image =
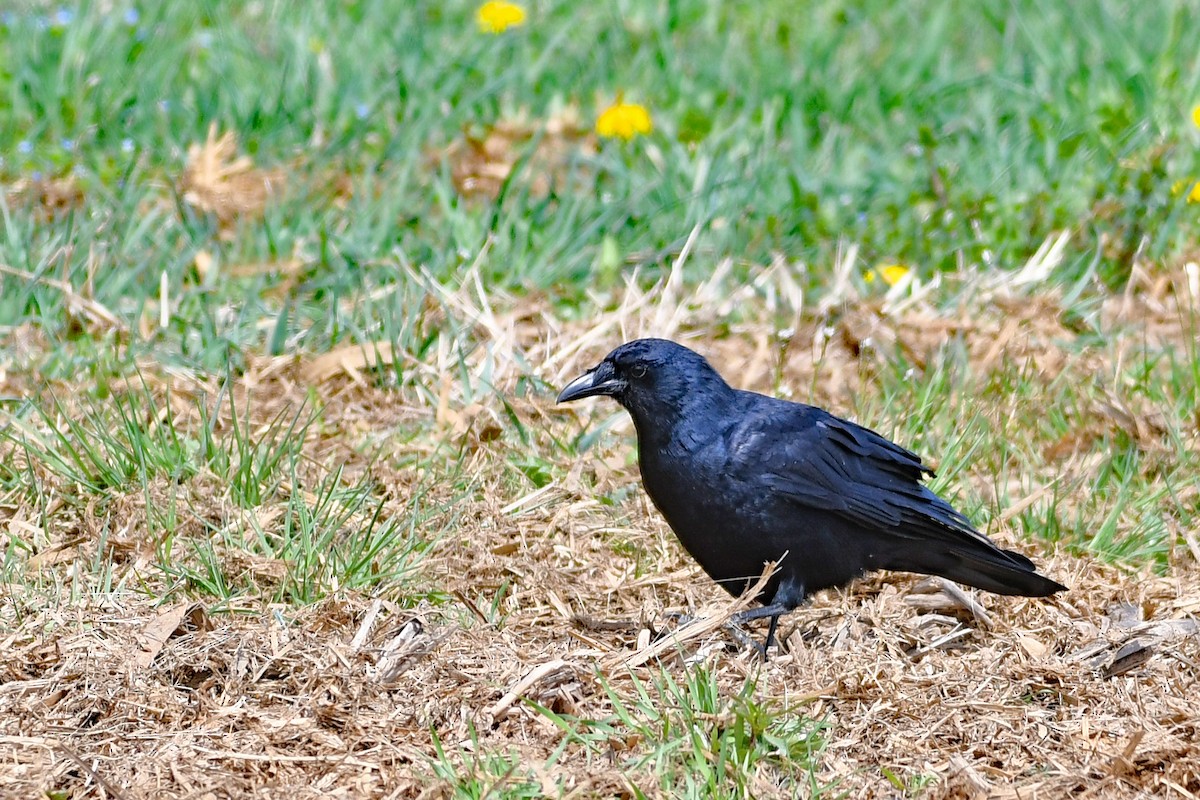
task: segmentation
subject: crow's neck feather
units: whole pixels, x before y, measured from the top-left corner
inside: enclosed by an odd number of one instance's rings
[[[626,405],[633,419],[641,449],[665,447],[674,440],[701,440],[718,434],[726,424],[736,419],[737,393],[714,372],[692,375],[683,380],[665,381],[652,393],[629,398]]]

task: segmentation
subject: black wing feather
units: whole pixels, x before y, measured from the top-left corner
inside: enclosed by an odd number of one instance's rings
[[[977,531],[961,513],[920,483],[934,472],[915,454],[868,429],[813,407],[802,406],[806,413],[797,414],[796,404],[774,402],[775,407],[747,415],[732,449],[767,488],[802,506],[835,512],[867,531],[884,531],[893,538],[931,545],[971,549],[982,548],[1025,569],[1033,566],[1026,558],[1013,558]],[[766,461],[746,457],[752,450],[766,457]],[[770,448],[760,446],[767,441],[774,443]]]

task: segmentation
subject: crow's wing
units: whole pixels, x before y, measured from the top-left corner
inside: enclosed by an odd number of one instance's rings
[[[755,403],[732,433],[728,446],[731,472],[802,507],[833,512],[867,531],[886,533],[890,538],[924,544],[973,550],[981,546],[988,551],[1005,554],[1023,568],[1033,568],[1027,558],[1000,550],[962,515],[920,482],[933,472],[915,454],[868,429],[809,406],[775,401],[768,403]]]

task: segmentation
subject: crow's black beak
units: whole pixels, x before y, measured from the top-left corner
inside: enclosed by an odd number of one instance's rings
[[[557,398],[557,403],[564,403],[588,397],[601,395],[612,396],[624,389],[626,385],[625,381],[615,376],[612,365],[607,362],[603,362],[571,382],[561,391]]]

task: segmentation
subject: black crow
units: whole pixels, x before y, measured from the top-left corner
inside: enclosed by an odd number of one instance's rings
[[[794,609],[812,592],[843,585],[869,571],[883,569],[938,575],[984,590],[1005,595],[1047,596],[1067,588],[1037,573],[1033,562],[1016,552],[1000,549],[955,509],[921,483],[933,473],[918,456],[870,430],[815,407],[731,388],[703,357],[682,345],[660,339],[637,339],[615,349],[596,366],[566,386],[556,400],[562,403],[600,394],[614,398],[631,414],[637,433],[640,467],[644,488],[688,552],[720,586],[736,597],[755,582],[767,561],[779,561],[777,571],[758,598],[764,607],[742,613],[739,622],[770,617],[765,648],[771,646],[780,615]]]

